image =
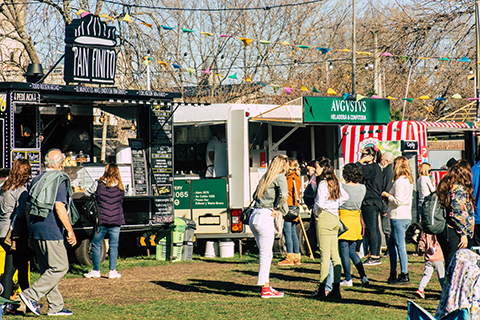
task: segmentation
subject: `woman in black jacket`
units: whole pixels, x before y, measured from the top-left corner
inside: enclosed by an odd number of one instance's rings
[[[122,276],[116,270],[116,265],[118,254],[118,244],[121,225],[125,224],[123,210],[124,188],[117,164],[111,163],[106,166],[104,174],[99,180],[94,182],[90,188],[85,191],[85,195],[90,196],[96,193],[101,227],[99,231],[95,233],[92,242],[93,263],[94,267],[90,272],[84,275],[88,278],[96,278],[100,277],[100,257],[101,245],[107,232],[109,235],[109,265],[110,267],[109,278],[119,278]]]
[[[377,265],[381,264],[380,256],[381,242],[381,236],[379,226],[379,217],[382,206],[382,200],[381,196],[383,185],[383,176],[382,171],[379,165],[381,161],[381,153],[376,146],[371,147],[366,147],[362,152],[362,156],[358,163],[359,163],[364,175],[363,183],[366,188],[366,194],[363,201],[361,210],[365,226],[365,231],[370,251],[370,257],[362,265]]]

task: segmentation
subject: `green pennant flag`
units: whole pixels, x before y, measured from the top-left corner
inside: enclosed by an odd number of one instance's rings
[[[183,28],[180,29],[185,33],[193,33],[194,31],[189,29]]]
[[[312,92],[318,93],[322,93],[321,92],[317,90],[315,86],[313,86]]]
[[[404,61],[410,60],[408,59],[411,57],[408,56],[400,56],[400,58]]]
[[[403,98],[401,99],[411,103],[411,101],[412,103],[414,99],[412,98]]]
[[[237,76],[237,72],[232,75],[229,75],[228,78],[234,79],[238,79]]]

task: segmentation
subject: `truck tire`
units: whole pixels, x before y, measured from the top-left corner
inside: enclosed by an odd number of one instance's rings
[[[299,241],[300,253],[305,256],[310,256],[307,243],[301,227],[300,224],[297,224],[296,229]],[[310,227],[310,222],[308,221],[303,221],[303,223],[305,230],[308,236],[308,231]],[[314,244],[311,240],[310,243],[313,252],[315,252],[316,248],[316,240]]]
[[[80,244],[76,247],[75,252],[75,256],[79,264],[89,266],[93,265],[92,247],[91,244],[90,239],[85,239],[80,242]],[[102,243],[102,245],[100,255],[100,262],[103,262],[105,260],[106,252],[106,248],[105,239]]]
[[[274,240],[273,249],[273,253],[275,254],[286,255],[286,252],[285,239],[283,234],[282,237]]]

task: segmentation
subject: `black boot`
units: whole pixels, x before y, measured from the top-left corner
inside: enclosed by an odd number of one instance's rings
[[[342,299],[340,291],[340,284],[338,283],[333,283],[333,287],[332,290],[327,297],[327,300],[337,300]]]
[[[408,285],[410,284],[409,280],[409,276],[408,273],[400,273],[399,277],[391,284],[398,285]]]
[[[325,283],[320,283],[316,289],[312,292],[311,297],[319,299],[324,300],[326,296],[325,293]]]
[[[387,283],[389,284],[393,284],[396,280],[397,279],[397,275],[396,271],[394,272],[390,272],[390,275],[388,279],[387,278]]]

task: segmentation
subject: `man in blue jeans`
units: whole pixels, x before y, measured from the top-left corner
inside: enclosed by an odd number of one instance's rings
[[[71,200],[72,190],[69,178],[63,171],[65,157],[59,149],[51,149],[45,157],[46,170],[43,174],[33,179],[29,192],[29,201],[27,208],[29,223],[29,230],[35,249],[40,269],[41,276],[35,283],[20,294],[21,299],[34,314],[39,315],[38,301],[45,295],[48,302],[48,315],[72,315],[71,311],[64,308],[63,298],[58,288],[58,284],[68,271],[69,265],[67,253],[64,243],[63,231],[67,230],[67,242],[74,247],[77,241],[70,221],[74,222],[78,217],[68,217],[73,204]]]

